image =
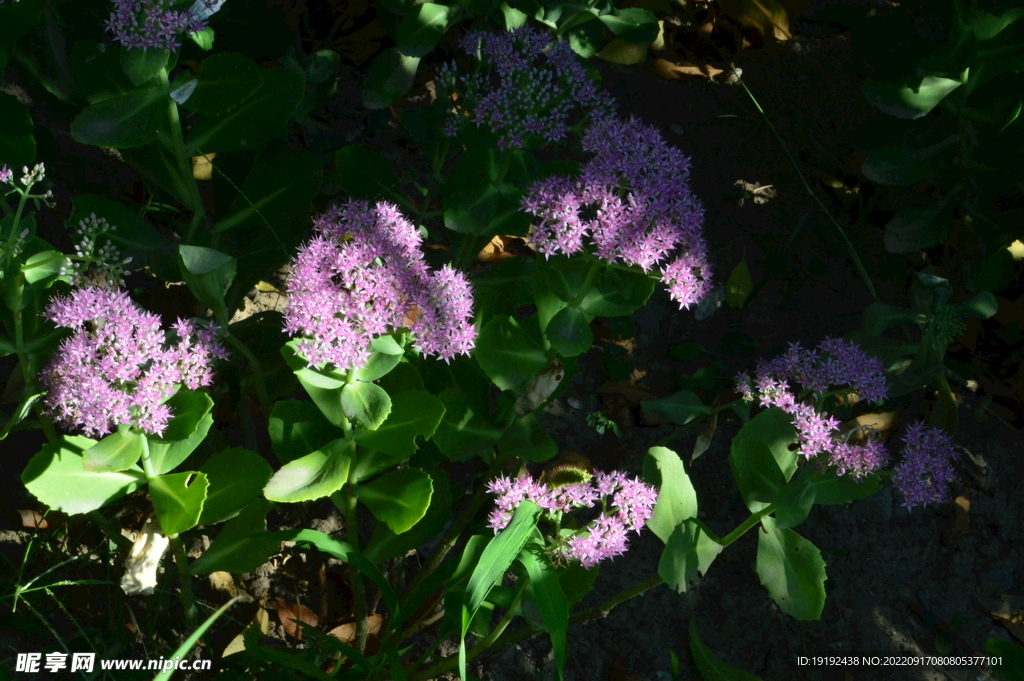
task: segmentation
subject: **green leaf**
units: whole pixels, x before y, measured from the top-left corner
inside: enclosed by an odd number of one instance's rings
[[[801,470],[799,474],[790,479],[779,495],[774,514],[777,527],[782,528],[789,528],[797,526],[805,521],[816,499],[817,487],[814,478],[816,474],[813,465],[806,465]]]
[[[953,218],[941,205],[930,208],[911,208],[900,211],[886,224],[884,240],[887,252],[901,254],[911,253],[929,248],[943,242],[948,237]]]
[[[726,284],[726,302],[728,306],[734,309],[742,309],[748,297],[753,289],[753,284],[750,272],[748,268],[745,255],[734,268]]]
[[[398,189],[398,179],[391,163],[382,153],[361,145],[349,145],[338,150],[335,155],[337,174],[334,179],[351,198],[374,200],[385,198],[395,200]]]
[[[691,653],[695,664],[704,681],[760,681],[757,677],[727,665],[709,648],[701,640],[696,623],[695,615],[692,615],[689,626],[690,645]]]
[[[465,393],[455,388],[450,388],[441,392],[438,397],[444,405],[446,411],[433,436],[432,440],[446,457],[453,460],[464,461],[475,454],[492,447],[502,436],[505,430],[494,425],[471,404]]]
[[[949,94],[961,85],[961,81],[935,76],[926,76],[917,81],[916,86],[900,85],[892,82],[869,79],[863,87],[863,93],[868,102],[880,110],[897,118],[913,120],[925,116]]]
[[[341,406],[344,413],[349,419],[370,430],[376,430],[386,419],[392,408],[392,401],[384,389],[373,383],[356,382],[346,384],[341,391]]]
[[[215,38],[215,33],[212,27],[207,26],[204,30],[188,34],[190,38],[202,51],[210,51],[213,46]]]
[[[817,547],[790,529],[778,528],[770,515],[761,519],[762,528],[758,533],[758,549],[756,563],[756,571],[762,584],[782,611],[801,621],[819,620],[825,601],[825,564]]]
[[[224,571],[234,574],[240,574],[254,571],[280,550],[280,540],[266,535],[266,515],[273,505],[265,499],[259,498],[252,502],[235,517],[228,521],[209,547],[190,567],[190,572],[194,575],[208,574],[215,571]]]
[[[652,517],[645,523],[663,542],[667,542],[675,527],[688,519],[697,517],[698,504],[695,491],[681,460],[675,452],[664,447],[651,447],[644,460],[643,475],[645,481],[659,489],[658,500],[654,508]]]
[[[1011,285],[1017,274],[1017,266],[1008,248],[1001,248],[988,255],[978,268],[974,280],[974,285],[978,290],[999,293]]]
[[[145,482],[145,475],[138,469],[122,472],[91,472],[84,469],[82,452],[96,444],[93,440],[79,436],[66,436],[56,441],[44,444],[41,449],[30,461],[20,477],[27,489],[41,502],[52,508],[69,514],[86,513],[97,509],[112,501],[132,492]]]
[[[214,401],[205,393],[196,391],[180,390],[166,402],[174,415],[161,438],[149,437],[150,461],[157,474],[164,474],[181,464],[199,445],[205,438],[213,422],[211,412]]]
[[[490,236],[498,234],[523,235],[529,228],[529,217],[521,211],[518,188],[506,182],[496,184],[479,175],[470,182],[464,183],[450,182],[444,197],[444,221],[446,229],[464,234],[482,236]],[[467,156],[465,151],[460,162]]]
[[[516,419],[509,427],[496,445],[499,454],[513,458],[518,458],[528,461],[537,462],[549,460],[558,454],[558,446],[533,414],[529,414],[521,418]]]
[[[3,133],[0,137],[0,167],[6,165],[16,173],[24,166],[31,166],[36,157],[36,145],[33,133],[34,124],[27,107],[12,95],[0,91],[0,129]]]
[[[891,146],[879,148],[871,151],[861,168],[863,174],[871,181],[879,184],[893,186],[910,186],[932,178],[938,170],[939,153],[958,140],[958,136],[951,136],[942,142],[925,148],[909,149]]]
[[[285,502],[310,501],[328,496],[340,489],[346,482],[350,466],[356,453],[355,444],[342,438],[332,441],[316,451],[287,463],[273,475],[264,489],[264,494],[270,501]]]
[[[659,562],[658,573],[669,587],[680,593],[685,593],[690,586],[706,573],[711,564],[724,547],[709,537],[703,526],[691,518],[674,527],[669,536]]]
[[[169,51],[156,49],[130,49],[122,47],[120,55],[120,64],[124,73],[134,86],[138,86],[152,79],[167,66],[170,55]]]
[[[25,276],[25,281],[30,284],[39,284],[41,288],[47,287],[55,280],[66,260],[64,254],[58,251],[48,250],[30,255],[20,267]]]
[[[658,38],[659,30],[657,18],[652,12],[639,8],[620,9],[616,14],[607,14],[597,17],[618,39],[628,42],[646,45],[654,42]]]
[[[758,440],[747,438],[742,439],[738,436],[733,440],[730,455],[730,465],[746,505],[753,512],[757,512],[769,504],[775,502],[787,481],[772,455],[771,447]]]
[[[797,431],[792,422],[792,418],[788,413],[777,407],[772,407],[759,414],[744,425],[739,432],[734,440],[749,438],[757,440],[767,445],[786,480],[790,478],[796,470],[798,461],[798,454],[790,449],[790,445],[797,443]]]
[[[331,424],[341,428],[347,418],[342,408],[341,399],[341,391],[345,384],[342,376],[335,377],[325,372],[308,367],[306,360],[295,351],[296,341],[292,340],[285,344],[281,350],[286,362],[292,369],[299,381],[321,412]]]
[[[675,423],[685,425],[697,417],[711,414],[713,409],[703,403],[697,395],[691,391],[683,390],[667,397],[654,400],[646,400],[641,402],[643,409],[649,412],[661,415]]]
[[[561,678],[565,664],[567,652],[567,634],[569,619],[569,605],[560,584],[557,572],[544,552],[540,547],[535,545],[524,548],[517,557],[526,569],[529,580],[527,591],[538,606],[544,622],[544,628],[550,635],[556,669],[556,678]]]
[[[159,86],[139,89],[92,104],[76,116],[70,124],[71,136],[79,143],[104,147],[124,148],[141,147],[153,140],[166,121],[167,92]]]
[[[273,474],[271,467],[261,456],[247,449],[241,448],[232,448],[213,455],[199,469],[209,480],[209,489],[199,521],[200,526],[223,522],[238,515],[245,507],[258,497]]]
[[[83,99],[91,104],[115,96],[124,94],[134,89],[120,65],[120,50],[103,43],[92,40],[78,40],[72,48],[70,57],[71,68],[78,91]]]
[[[548,360],[543,348],[528,335],[513,317],[499,314],[481,329],[474,352],[476,358],[484,372],[501,390],[511,390],[518,392],[525,388],[536,373],[548,365]]]
[[[593,343],[593,335],[586,315],[581,309],[574,307],[565,307],[555,314],[546,327],[545,333],[553,348],[565,357],[574,357],[587,351]]]
[[[149,481],[149,490],[155,512],[160,522],[164,536],[173,536],[195,527],[202,512],[209,483],[205,474],[192,471],[160,476]]]
[[[358,497],[370,510],[377,519],[386,523],[395,534],[401,534],[412,528],[425,514],[429,506],[433,490],[431,478],[427,473],[417,468],[402,468],[386,474],[368,483],[360,484],[357,488]]]
[[[416,7],[406,15],[396,29],[395,38],[395,43],[402,54],[408,57],[422,57],[432,51],[439,41],[447,28],[450,19],[456,8],[433,3],[427,2]]]
[[[307,82],[311,84],[318,85],[328,82],[334,75],[340,61],[340,57],[339,53],[331,49],[325,49],[314,52],[308,59]]]
[[[995,296],[990,292],[986,291],[982,291],[970,299],[957,304],[953,306],[959,316],[963,318],[989,319],[997,313],[999,305]]]
[[[35,403],[45,394],[43,393],[35,394],[24,394],[16,409],[6,421],[0,431],[0,442],[10,434],[11,430],[27,417]],[[13,348],[11,352],[5,354],[14,354]],[[1,337],[0,340],[6,340]]]
[[[1000,658],[998,665],[991,665],[991,669],[994,676],[1001,681],[1024,681],[1024,647],[1009,641],[997,638],[989,638],[986,642],[986,650],[989,655]]]
[[[452,494],[448,476],[441,470],[435,470],[429,473],[433,490],[430,500],[430,504],[424,515],[412,528],[401,534],[395,534],[384,521],[377,523],[372,536],[362,552],[364,556],[374,564],[378,565],[390,559],[404,555],[410,550],[420,547],[442,532],[452,516]]]
[[[86,471],[109,472],[122,471],[132,467],[139,461],[143,451],[143,444],[142,437],[136,432],[127,428],[120,428],[115,432],[111,433],[83,453],[83,464]]]
[[[923,324],[928,320],[925,315],[879,301],[875,301],[866,308],[862,316],[862,325],[869,334],[879,337],[889,329],[904,324]]]
[[[655,280],[642,273],[619,270],[604,266],[594,286],[585,295],[580,307],[589,315],[599,317],[612,317],[629,315],[644,305],[653,293],[655,286]]]
[[[406,93],[414,82],[420,58],[402,54],[398,48],[387,48],[378,54],[371,65],[363,89],[363,105],[369,109],[383,109],[394,103]]]
[[[259,89],[249,98],[233,109],[216,115],[205,115],[190,129],[187,137],[185,153],[191,156],[204,154],[255,149],[261,144],[282,130],[303,100],[305,85],[303,76],[289,69],[279,68],[262,71],[263,81]]]
[[[222,52],[203,60],[195,89],[183,105],[186,109],[203,114],[215,114],[233,109],[243,103],[251,96],[259,90],[263,83],[262,72],[254,61],[240,54],[232,52]]]
[[[392,465],[399,463],[413,455],[418,448],[416,441],[417,436],[428,439],[433,435],[445,413],[445,407],[441,400],[423,390],[411,390],[399,393],[392,398],[392,408],[386,420],[375,430],[360,430],[356,435],[356,441],[360,446],[379,452],[385,456],[374,456],[362,454],[356,467],[356,480],[364,479]]]
[[[395,354],[380,352],[374,352],[370,356],[366,363],[354,371],[353,380],[365,382],[373,382],[385,376],[401,362],[402,358],[401,354]]]
[[[483,551],[470,577],[467,585],[461,613],[460,666],[461,678],[465,679],[465,636],[474,617],[493,587],[500,580],[516,558],[535,529],[540,510],[538,506],[530,501],[523,501],[517,508],[508,526],[491,539]]]
[[[848,475],[838,476],[834,468],[827,470],[817,479],[812,482],[815,494],[814,503],[822,505],[846,505],[855,500],[866,498],[873,495],[882,489],[883,485],[878,475],[870,475],[860,480]]]
[[[343,431],[330,423],[313,403],[293,400],[275,402],[268,423],[269,436],[275,453],[280,462],[287,463],[321,448],[329,442],[343,437]]]
[[[179,245],[179,251],[181,272],[184,280],[197,299],[214,312],[214,317],[226,325],[231,315],[225,302],[225,292],[230,285],[235,275],[237,262],[233,257],[210,248],[186,245]]]

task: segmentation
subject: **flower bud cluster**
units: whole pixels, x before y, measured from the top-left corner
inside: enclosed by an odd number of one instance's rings
[[[466,53],[480,61],[480,68],[473,74],[458,76],[454,64],[443,66],[436,80],[440,96],[450,100],[457,94],[455,105],[459,108],[452,112],[446,124],[446,134],[454,137],[464,122],[471,120],[478,127],[486,126],[499,136],[499,148],[520,148],[544,142],[555,142],[564,139],[575,121],[589,115],[596,117],[610,114],[613,108],[611,98],[597,87],[578,58],[566,42],[553,41],[550,36],[533,27],[524,26],[509,32],[493,34],[476,31],[466,35],[461,44]]]
[[[923,422],[918,422],[909,427],[903,437],[905,445],[902,455],[902,461],[895,469],[893,484],[905,496],[904,506],[909,509],[934,503],[943,503],[951,497],[951,486],[955,478],[955,470],[952,463],[958,456],[948,436],[940,429],[925,426]]]
[[[702,234],[703,208],[689,188],[690,160],[664,140],[657,129],[632,118],[627,121],[606,117],[596,120],[583,135],[583,149],[593,155],[576,177],[551,177],[534,184],[522,202],[523,210],[539,219],[530,238],[538,253],[571,255],[588,247],[602,260],[637,266],[647,272],[659,265],[662,279],[673,299],[686,308],[700,301],[711,289],[711,268]]]
[[[187,10],[173,10],[179,0],[113,0],[114,8],[106,23],[107,30],[114,34],[114,40],[128,48],[148,50],[152,49],[173,51],[181,47],[180,35],[206,30],[208,16],[222,3],[217,0],[198,0]]]
[[[107,289],[117,289],[123,286],[123,276],[130,272],[125,266],[131,261],[131,257],[122,258],[120,251],[108,237],[116,228],[110,225],[106,219],[91,213],[88,218],[81,220],[76,227],[72,228],[78,239],[75,249],[75,256],[68,257],[59,272],[61,277],[66,277],[73,286],[95,286]]]
[[[80,430],[88,436],[99,437],[111,432],[119,425],[127,424],[145,433],[159,436],[165,431],[172,414],[166,402],[182,385],[194,390],[212,383],[212,363],[214,358],[225,359],[226,355],[213,330],[180,318],[173,326],[173,334],[167,334],[161,328],[159,316],[145,311],[133,303],[126,292],[87,287],[74,290],[70,296],[54,297],[44,315],[59,327],[73,329],[73,334],[63,342],[50,364],[41,374],[47,388],[46,405],[51,416],[65,427]]]
[[[858,477],[879,469],[886,463],[888,457],[881,443],[870,441],[863,445],[851,444],[837,437],[840,423],[836,418],[820,413],[813,403],[799,400],[790,383],[801,385],[804,390],[816,393],[836,388],[848,387],[863,399],[877,402],[885,398],[887,390],[883,364],[869,355],[853,342],[830,338],[819,343],[816,349],[805,349],[798,343],[791,344],[787,352],[769,362],[759,361],[753,382],[745,372],[736,376],[736,388],[746,401],[758,400],[762,406],[779,408],[792,415],[798,434],[799,453],[809,459],[825,452],[840,474],[851,474]]]
[[[615,471],[610,473],[599,473],[587,482],[557,486],[547,485],[528,476],[515,479],[500,477],[488,483],[487,490],[496,495],[495,507],[490,516],[490,525],[496,533],[507,526],[519,504],[527,500],[537,504],[548,518],[558,518],[572,511],[601,506],[600,514],[566,540],[560,537],[549,551],[554,559],[578,559],[586,569],[593,567],[603,560],[625,553],[628,549],[628,532],[638,533],[653,514],[653,509],[658,497],[658,489]]]
[[[285,330],[293,336],[299,336],[298,349],[311,366],[322,368],[329,364],[341,372],[364,365],[371,353],[370,343],[375,337],[408,327],[420,352],[447,360],[471,350],[477,333],[472,323],[472,290],[465,276],[448,266],[431,272],[420,249],[422,234],[393,205],[383,202],[372,205],[365,201],[352,201],[328,210],[315,221],[315,235],[296,256],[288,286],[289,306],[285,316]]]

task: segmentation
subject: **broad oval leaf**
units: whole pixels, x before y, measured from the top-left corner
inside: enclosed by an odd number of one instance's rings
[[[241,448],[232,448],[213,455],[201,466],[200,471],[206,476],[209,483],[209,489],[198,524],[205,525],[222,522],[234,517],[251,502],[259,497],[261,492],[273,474],[271,467],[261,456],[247,449]]]
[[[166,536],[176,535],[196,526],[202,511],[209,483],[205,474],[193,471],[160,476],[149,481],[149,490],[155,512],[160,522],[162,533]]]
[[[59,440],[43,445],[39,452],[32,458],[22,473],[21,478],[27,489],[43,503],[52,508],[69,514],[84,513],[95,510],[114,500],[129,494],[145,482],[145,475],[138,469],[120,472],[91,472],[84,470],[82,452],[96,444],[94,440],[79,436],[65,436]]]
[[[756,571],[760,580],[781,610],[799,620],[808,621],[819,619],[825,602],[825,565],[818,548],[792,530],[778,528],[770,515],[761,519],[762,528],[758,530],[758,549],[756,563]]]
[[[0,137],[0,166],[6,165],[16,171],[25,166],[30,166],[35,159],[36,151],[36,145],[33,133],[34,124],[27,107],[10,94],[0,92],[0,129],[3,133]]]
[[[283,400],[275,403],[268,422],[268,430],[272,446],[277,457],[281,463],[287,463],[319,449],[331,441],[343,437],[343,431],[330,423],[313,403],[294,400]]]
[[[232,109],[243,103],[260,88],[263,83],[262,72],[254,61],[240,54],[232,52],[222,52],[203,60],[199,75],[195,82],[195,89],[183,104],[187,109],[203,114],[214,114]]]
[[[354,382],[346,385],[342,388],[340,397],[342,409],[347,418],[370,430],[376,430],[386,419],[392,410],[392,400],[385,390],[376,384],[363,382]]]
[[[272,556],[279,551],[281,541],[266,535],[266,516],[273,504],[261,498],[252,502],[235,517],[228,521],[209,547],[190,567],[190,572],[194,575],[208,574],[215,571],[224,571],[234,574],[240,574],[254,571]]]
[[[387,524],[394,533],[399,535],[409,530],[424,516],[430,504],[433,488],[430,476],[425,472],[417,468],[402,468],[384,475],[368,483],[360,484],[357,488],[358,499],[366,505],[377,519]]]
[[[149,438],[150,461],[157,474],[164,474],[181,464],[199,445],[205,438],[214,422],[211,413],[213,401],[206,393],[198,391],[180,390],[165,403],[171,407],[174,416],[169,422],[168,427],[160,438]]]
[[[86,450],[83,455],[83,463],[86,471],[100,471],[105,472],[125,470],[135,465],[139,460],[143,451],[143,444],[142,435],[127,428],[123,428],[106,436],[95,445]]]
[[[370,109],[383,109],[394,103],[406,93],[414,82],[420,59],[421,58],[402,54],[398,48],[387,48],[377,55],[370,67],[363,89],[363,105]]]
[[[361,454],[357,465],[356,478],[363,479],[412,456],[418,448],[416,441],[417,437],[430,438],[445,414],[445,407],[441,400],[423,390],[407,390],[392,397],[392,408],[385,421],[375,430],[360,430],[356,435],[356,441],[360,446],[382,453],[384,457],[375,457],[367,453]]]
[[[167,94],[163,88],[149,87],[139,89],[92,104],[76,116],[70,125],[71,136],[79,143],[105,147],[128,148],[143,146],[153,140],[165,122]]]
[[[664,549],[658,567],[658,573],[668,586],[679,593],[685,593],[690,586],[706,573],[711,564],[724,547],[709,537],[704,526],[693,519],[689,519],[673,529]]]
[[[395,37],[396,45],[403,55],[410,57],[422,57],[434,49],[446,30],[450,16],[454,13],[455,8],[444,5],[427,2],[416,7],[406,15],[396,30]]]
[[[688,423],[699,416],[711,414],[713,410],[710,406],[704,404],[693,391],[683,390],[667,397],[654,400],[646,400],[641,403],[644,410],[650,412],[661,415],[677,424],[684,425]]]
[[[590,328],[587,316],[579,307],[566,307],[559,310],[549,322],[545,330],[545,334],[554,349],[565,357],[574,357],[587,351],[593,343],[593,334]]]
[[[487,323],[481,330],[475,349],[474,354],[485,374],[502,390],[518,391],[525,387],[535,374],[547,366],[548,360],[543,348],[530,335],[525,332],[517,321],[510,316],[500,314]]]
[[[675,452],[665,447],[652,447],[644,458],[643,477],[647,483],[656,486],[659,490],[658,499],[651,518],[645,523],[663,542],[667,542],[674,529],[684,521],[697,516],[698,504],[695,491],[681,460]]]
[[[961,81],[935,76],[925,76],[915,86],[901,85],[888,81],[868,80],[863,87],[863,93],[868,102],[883,112],[899,118],[912,120],[925,116],[944,98],[961,85]]]
[[[727,665],[709,648],[703,643],[697,628],[695,616],[691,616],[689,627],[690,644],[691,654],[700,674],[705,681],[760,681],[757,677]]]
[[[309,501],[325,497],[339,490],[347,481],[349,468],[355,455],[355,444],[344,439],[336,439],[320,449],[286,464],[273,475],[264,489],[264,494],[270,501],[287,502]]]

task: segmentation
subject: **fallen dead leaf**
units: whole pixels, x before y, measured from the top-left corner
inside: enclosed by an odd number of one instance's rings
[[[18,510],[21,519],[22,527],[26,529],[45,529],[49,527],[48,522],[42,514],[33,510],[23,510]]]
[[[337,626],[329,631],[328,635],[333,636],[343,643],[350,645],[355,638],[356,626],[355,621]],[[383,621],[382,615],[378,614],[368,616],[368,634],[374,636],[378,634]]]
[[[696,439],[690,461],[692,463],[710,448],[717,428],[717,422],[718,418],[717,414],[712,414]]]
[[[954,515],[948,527],[943,531],[942,540],[943,545],[947,546],[952,546],[963,537],[967,535],[970,529],[970,500],[966,492],[956,497],[954,504]]]
[[[689,62],[676,62],[661,58],[657,58],[645,64],[643,68],[653,75],[668,80],[680,80],[686,78],[704,78],[713,79],[725,71],[710,64],[696,64]]]
[[[552,366],[536,376],[527,389],[516,401],[516,415],[521,418],[533,412],[545,402],[557,388],[564,377],[564,369],[558,361],[554,360]]]
[[[839,429],[841,433],[846,434],[858,428],[862,428],[850,438],[856,442],[862,442],[872,430],[882,435],[887,435],[895,428],[898,418],[898,412],[883,412],[863,414],[841,424]]]
[[[213,167],[212,162],[217,153],[213,152],[203,155],[192,157],[192,169],[194,179],[199,180],[207,181],[212,179]]]
[[[1024,644],[1024,612],[1014,612],[1010,613],[994,612],[988,614],[998,623],[1008,630],[1008,632],[1021,643]]]
[[[224,592],[233,597],[238,595],[237,588],[233,578],[229,572],[221,571],[215,571],[209,574],[209,579],[211,587],[216,590]]]
[[[490,263],[499,262],[517,256],[528,250],[526,244],[525,240],[520,237],[497,235],[481,250],[477,257],[477,262],[484,263]]]
[[[245,650],[244,637],[245,629],[231,640],[222,653],[222,658]],[[269,614],[264,608],[260,607],[256,613],[252,622],[257,623],[262,634],[266,634],[269,630]]]
[[[304,640],[302,628],[298,622],[302,622],[314,627],[318,625],[319,619],[313,611],[304,605],[291,603],[279,597],[275,599],[278,618],[287,635],[300,641]]]

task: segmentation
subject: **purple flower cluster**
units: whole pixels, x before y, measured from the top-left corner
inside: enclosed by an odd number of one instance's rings
[[[285,318],[285,331],[299,337],[298,348],[309,364],[320,369],[329,364],[341,372],[364,365],[370,355],[372,338],[408,327],[420,351],[447,360],[471,350],[477,334],[472,323],[472,291],[466,277],[448,266],[431,272],[420,250],[422,235],[393,205],[383,202],[372,205],[365,201],[352,201],[332,208],[316,219],[314,238],[301,249],[294,262],[288,287],[289,305]]]
[[[662,279],[673,299],[686,308],[700,301],[711,289],[711,270],[702,234],[703,208],[689,188],[690,161],[679,150],[669,145],[654,127],[645,125],[635,118],[625,121],[607,117],[595,121],[583,135],[583,149],[593,155],[576,177],[551,177],[534,184],[522,202],[523,210],[539,219],[530,238],[538,253],[571,255],[585,249],[588,240],[596,257],[609,262],[619,261],[639,267],[646,272],[660,265]]]
[[[532,501],[550,515],[559,515],[578,509],[590,508],[600,503],[604,511],[587,525],[575,533],[566,541],[558,541],[552,552],[554,558],[579,560],[585,568],[591,568],[603,560],[625,553],[628,548],[628,533],[632,531],[638,533],[651,516],[658,497],[658,489],[616,471],[609,473],[599,473],[587,482],[552,487],[527,476],[516,479],[500,477],[490,482],[486,488],[492,493],[498,495],[489,521],[496,533],[507,526],[519,504],[526,500]]]
[[[73,335],[64,341],[50,364],[41,374],[48,389],[46,404],[52,417],[67,428],[77,428],[90,437],[103,436],[122,424],[128,424],[143,432],[159,436],[164,432],[173,413],[165,403],[181,385],[193,390],[212,383],[212,359],[227,356],[212,330],[181,319],[173,326],[173,340],[161,329],[159,316],[145,311],[134,304],[125,292],[90,287],[77,289],[68,297],[55,297],[49,305],[44,315],[59,327],[73,329]]]
[[[174,51],[180,47],[180,35],[205,30],[208,18],[224,0],[197,0],[188,10],[173,10],[174,5],[179,4],[178,0],[113,0],[114,8],[106,23],[107,30],[113,33],[115,41],[128,48],[147,50],[151,49]]]
[[[554,42],[549,35],[529,26],[524,26],[513,31],[495,34],[473,31],[462,40],[462,47],[471,56],[480,59],[481,68],[473,74],[458,77],[453,64],[443,67],[437,79],[443,98],[458,94],[458,111],[451,114],[446,126],[449,136],[455,136],[468,115],[478,127],[486,126],[499,135],[499,148],[522,147],[542,141],[555,142],[564,139],[575,118],[607,116],[613,110],[612,99],[594,84],[580,60],[566,42]]]
[[[952,462],[958,456],[948,436],[940,429],[925,426],[923,422],[918,422],[908,428],[903,438],[905,444],[902,462],[895,469],[893,484],[905,496],[904,506],[909,509],[934,503],[942,503],[950,498],[951,486],[956,477]]]
[[[879,469],[887,462],[887,453],[881,444],[870,440],[863,445],[850,444],[836,437],[840,423],[837,418],[819,413],[813,404],[799,400],[790,386],[791,382],[801,385],[803,389],[817,392],[848,386],[865,400],[882,401],[887,391],[883,365],[879,360],[868,355],[855,344],[841,339],[825,339],[814,349],[805,349],[798,343],[791,344],[787,352],[768,362],[758,362],[754,382],[745,372],[736,376],[736,390],[748,401],[758,400],[762,406],[779,408],[791,415],[798,433],[799,453],[808,459],[825,452],[840,474],[850,473],[858,477]]]
[[[13,184],[13,172],[5,163],[0,170],[0,184]],[[0,0],[1,4],[3,0]]]

